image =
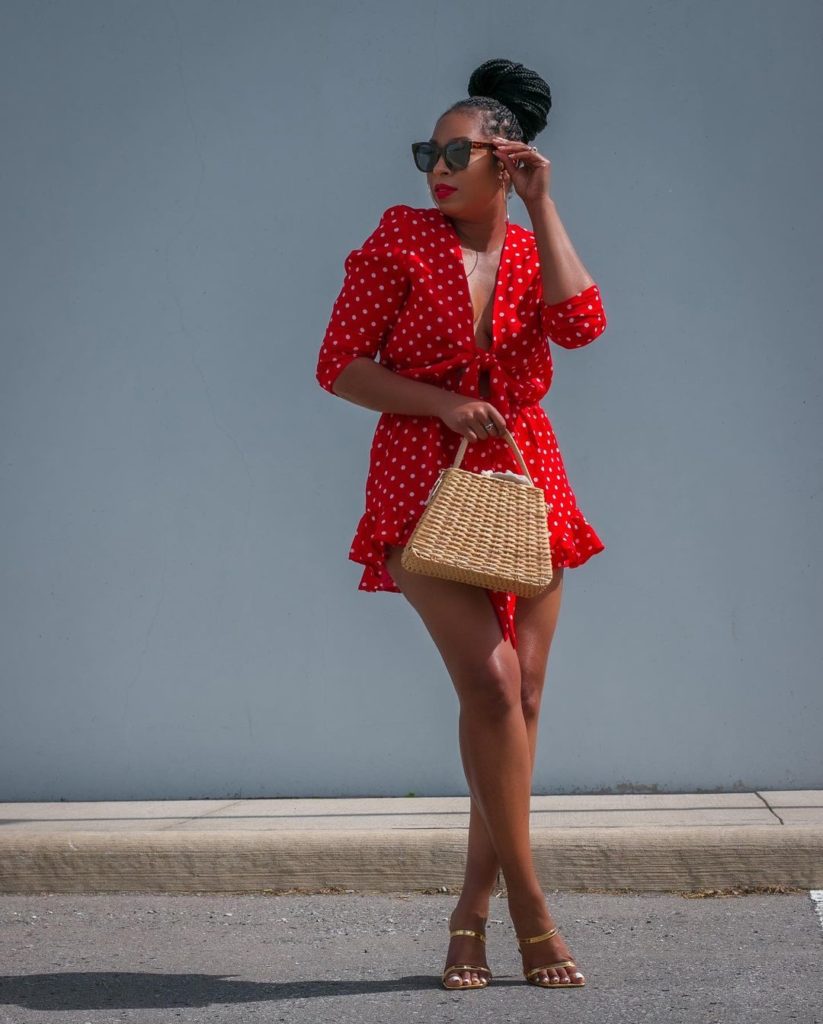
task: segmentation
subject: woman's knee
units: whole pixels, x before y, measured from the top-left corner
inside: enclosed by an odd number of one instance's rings
[[[521,699],[521,686],[519,674],[515,666],[499,662],[494,662],[483,666],[462,680],[454,680],[462,713],[492,721],[504,719],[514,711],[520,712],[522,706]]]
[[[530,657],[527,651],[519,656],[521,679],[520,701],[524,716],[528,720],[537,718],[539,714],[545,681],[546,665],[544,657]]]
[[[542,680],[538,680],[534,677],[523,675],[521,685],[520,702],[524,717],[527,721],[531,719],[537,719],[539,714],[542,697]]]
[[[408,572],[400,564],[401,547],[387,545],[387,566],[397,585],[421,617],[440,652],[463,708],[487,716],[501,716],[519,706],[521,698],[521,677],[519,659],[512,645],[503,639],[496,613],[483,588]]]

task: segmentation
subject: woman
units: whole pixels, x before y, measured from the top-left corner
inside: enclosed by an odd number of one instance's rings
[[[508,60],[489,60],[471,74],[468,94],[440,116],[430,140],[412,145],[416,166],[426,174],[435,207],[422,209],[396,204],[385,211],[375,232],[345,260],[346,279],[334,306],[317,362],[316,381],[329,392],[381,413],[371,446],[365,511],[357,527],[348,558],[365,565],[358,590],[401,592],[420,615],[442,657],[458,696],[460,750],[471,798],[465,883],[449,923],[451,940],[441,983],[447,988],[483,988],[491,979],[484,948],[489,899],[500,868],[505,876],[509,908],[528,983],[549,987],[580,987],[586,983],[550,915],[533,865],[529,834],[529,808],[539,712],[549,652],[561,602],[564,568],[578,566],[605,547],[578,507],[551,424],[539,401],[549,389],[553,370],[548,338],[568,349],[592,342],[607,326],[598,288],[576,254],[549,193],[550,161],[529,143],[546,124],[551,102],[549,86],[534,72]],[[400,557],[441,468],[451,465],[463,436],[470,440],[462,468],[522,471],[502,432],[508,427],[546,499],[554,576],[549,588],[529,599],[403,570]],[[532,224],[531,232],[509,221],[506,204],[512,187],[524,203]]]

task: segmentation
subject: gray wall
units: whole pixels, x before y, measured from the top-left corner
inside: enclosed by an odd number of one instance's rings
[[[466,793],[457,745],[457,699],[427,631],[401,594],[357,592],[361,568],[345,557],[362,507],[369,444],[378,414],[323,393],[312,376],[346,253],[360,244],[391,203],[430,206],[424,178],[411,164],[409,142],[427,135],[480,61],[502,55],[538,68],[551,84],[556,106],[537,144],[552,161],[552,194],[579,253],[601,287],[610,323],[603,337],[579,352],[554,348],[555,379],[546,401],[579,503],[606,543],[606,551],[566,575],[564,603],[550,661],[535,782],[535,792],[789,788],[821,786],[821,483],[820,183],[821,7],[818,2],[588,2],[332,3],[3,0],[0,10],[0,93],[2,100],[2,554],[0,800]],[[529,225],[523,205],[513,200],[512,219]]]

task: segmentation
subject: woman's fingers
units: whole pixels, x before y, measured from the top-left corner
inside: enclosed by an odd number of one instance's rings
[[[537,165],[549,163],[548,159],[541,154],[533,147],[519,140],[507,140],[496,137],[492,139],[497,147],[496,153],[500,156],[507,158],[511,161],[517,163],[524,161]]]
[[[485,423],[494,423],[494,428],[498,434],[503,434],[508,427],[504,418],[494,406],[488,406],[488,414],[484,422]]]
[[[488,405],[478,413],[476,417],[477,425],[473,427],[474,431],[481,431],[480,436],[484,439],[493,436],[502,436],[507,429],[505,420],[494,406]]]
[[[494,406],[487,402],[469,399],[465,405],[458,405],[453,422],[451,417],[445,418],[447,424],[470,441],[486,440],[490,437],[503,436],[507,429],[507,425],[504,417]]]

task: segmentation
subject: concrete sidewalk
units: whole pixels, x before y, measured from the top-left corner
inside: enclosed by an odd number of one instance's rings
[[[468,823],[469,797],[409,798],[344,799],[248,799],[234,800],[0,803],[0,892],[250,892],[334,888],[377,893],[459,887],[462,882]],[[532,843],[538,874],[545,889],[671,891],[758,886],[823,888],[823,790],[724,793],[539,796],[532,797]]]

